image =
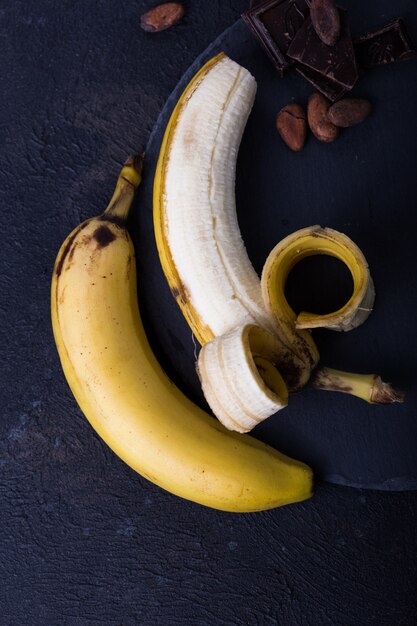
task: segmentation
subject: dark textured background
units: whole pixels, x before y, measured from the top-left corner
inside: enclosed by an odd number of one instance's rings
[[[278,624],[282,626],[410,626],[417,623],[416,589],[417,493],[378,493],[318,484],[312,501],[269,512],[239,516],[212,511],[178,499],[158,489],[131,471],[99,440],[77,408],[62,376],[52,337],[49,318],[49,285],[53,260],[60,244],[74,224],[103,209],[112,191],[118,170],[127,153],[143,147],[166,99],[192,60],[245,8],[245,1],[189,0],[187,17],[176,29],[154,37],[140,31],[137,17],[153,3],[144,1],[2,0],[0,11],[0,49],[2,88],[0,111],[1,277],[0,330],[4,356],[1,360],[2,418],[0,425],[0,626],[115,625],[201,626]]]

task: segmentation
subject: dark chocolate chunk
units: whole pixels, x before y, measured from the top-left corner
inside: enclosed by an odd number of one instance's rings
[[[289,67],[291,62],[285,56],[292,41],[308,15],[309,7],[308,0],[268,0],[257,4],[242,14],[242,18],[249,27],[272,61],[282,76],[284,70]]]
[[[401,18],[397,18],[376,31],[366,33],[355,40],[354,45],[357,60],[360,67],[365,68],[369,68],[411,58],[416,56],[416,50],[406,30],[404,22]]]
[[[334,46],[328,46],[321,41],[314,29],[310,17],[305,21],[294,38],[287,52],[288,56],[347,89],[352,89],[358,78],[358,73],[353,45],[346,12],[339,9],[341,24],[340,38]]]
[[[314,86],[319,91],[323,94],[330,100],[333,102],[344,96],[349,90],[349,89],[321,74],[302,64],[296,63],[295,67],[296,71]]]

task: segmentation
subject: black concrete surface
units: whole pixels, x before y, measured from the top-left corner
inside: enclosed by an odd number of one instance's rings
[[[245,7],[244,1],[189,0],[185,20],[171,31],[152,36],[141,31],[138,17],[154,3],[147,1],[3,0],[0,7],[0,55],[1,77],[0,120],[1,271],[0,332],[1,345],[0,498],[0,626],[115,625],[201,626],[278,624],[282,626],[411,626],[417,623],[417,564],[417,492],[382,492],[334,486],[317,481],[315,498],[305,503],[259,514],[233,515],[206,509],[167,494],[129,470],[98,438],[80,412],[64,380],[52,338],[49,311],[50,278],[55,255],[67,232],[82,220],[101,211],[109,199],[119,167],[127,154],[143,148],[168,96],[191,63],[226,27],[231,26]],[[392,16],[375,0],[375,26]],[[357,20],[362,2],[349,2]],[[414,14],[414,4],[403,1],[410,15]],[[176,376],[187,386],[180,370]],[[406,351],[411,355],[412,337]]]

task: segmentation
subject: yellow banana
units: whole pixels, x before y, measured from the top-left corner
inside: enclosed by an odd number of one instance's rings
[[[195,502],[221,510],[241,512],[262,510],[306,499],[312,494],[312,473],[307,466],[282,454],[249,436],[229,432],[216,420],[197,407],[179,391],[162,370],[148,343],[141,321],[137,303],[135,258],[133,246],[126,227],[126,220],[136,188],[140,182],[141,159],[130,159],[121,171],[112,200],[104,213],[81,224],[67,237],[58,254],[54,268],[51,292],[51,312],[54,335],[63,369],[69,385],[81,409],[95,430],[117,455],[144,477],[172,493]]]

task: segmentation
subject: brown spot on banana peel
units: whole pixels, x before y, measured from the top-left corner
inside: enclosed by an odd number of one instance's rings
[[[60,257],[57,261],[55,268],[55,273],[58,278],[61,275],[64,264],[68,257],[71,249],[72,249],[72,245],[79,231],[78,230],[72,234],[68,239],[64,249]]]
[[[326,391],[331,391],[345,393],[352,395],[373,404],[387,404],[404,401],[404,393],[394,388],[388,383],[383,382],[379,375],[356,374],[334,370],[324,367],[317,369],[310,381],[310,386],[315,389]]]
[[[177,287],[171,287],[171,292],[175,300],[185,306],[187,304],[188,300],[188,299],[185,293]]]
[[[57,259],[54,270],[56,277],[59,277],[61,275],[65,262],[72,259],[77,244],[73,245],[73,244],[80,231],[88,225],[89,221],[88,219],[87,221],[78,226],[74,231],[68,238],[64,248],[59,258]]]
[[[312,347],[300,333],[296,332],[293,336],[292,344],[289,344],[280,334],[279,336],[285,347],[285,352],[280,356],[278,365],[281,373],[290,391],[298,391],[306,385],[310,377],[311,373],[317,366],[318,360],[312,353]],[[301,331],[305,333],[310,331]]]
[[[130,275],[132,264],[132,257],[130,254],[127,259],[126,272],[126,279],[128,283],[130,280]]]
[[[287,386],[290,393],[293,393],[300,390],[304,385],[301,385],[300,382],[303,372],[303,368],[297,366],[292,355],[287,355],[282,358],[275,364],[278,370]]]
[[[59,300],[58,300],[61,305],[64,303],[65,299],[65,295],[66,285],[62,291],[61,295],[59,296]]]
[[[90,224],[93,218],[91,218],[80,224],[68,238],[66,243],[60,255],[55,264],[54,271],[57,278],[59,278],[65,265],[68,270],[77,247],[80,243],[77,239],[80,232]],[[116,236],[107,225],[103,225],[98,227],[94,232],[92,238],[96,241],[98,249],[105,247],[115,240]],[[103,216],[98,219],[111,222],[123,229],[125,232],[125,221],[115,217],[103,217]]]
[[[322,370],[318,369],[315,373],[310,380],[310,384],[314,389],[321,390],[338,392],[345,393],[351,393],[353,389],[350,385],[343,385],[337,382],[337,379],[325,375]]]
[[[102,248],[106,247],[116,239],[116,235],[112,231],[107,225],[101,225],[93,232],[93,237],[97,243],[97,248]]]

